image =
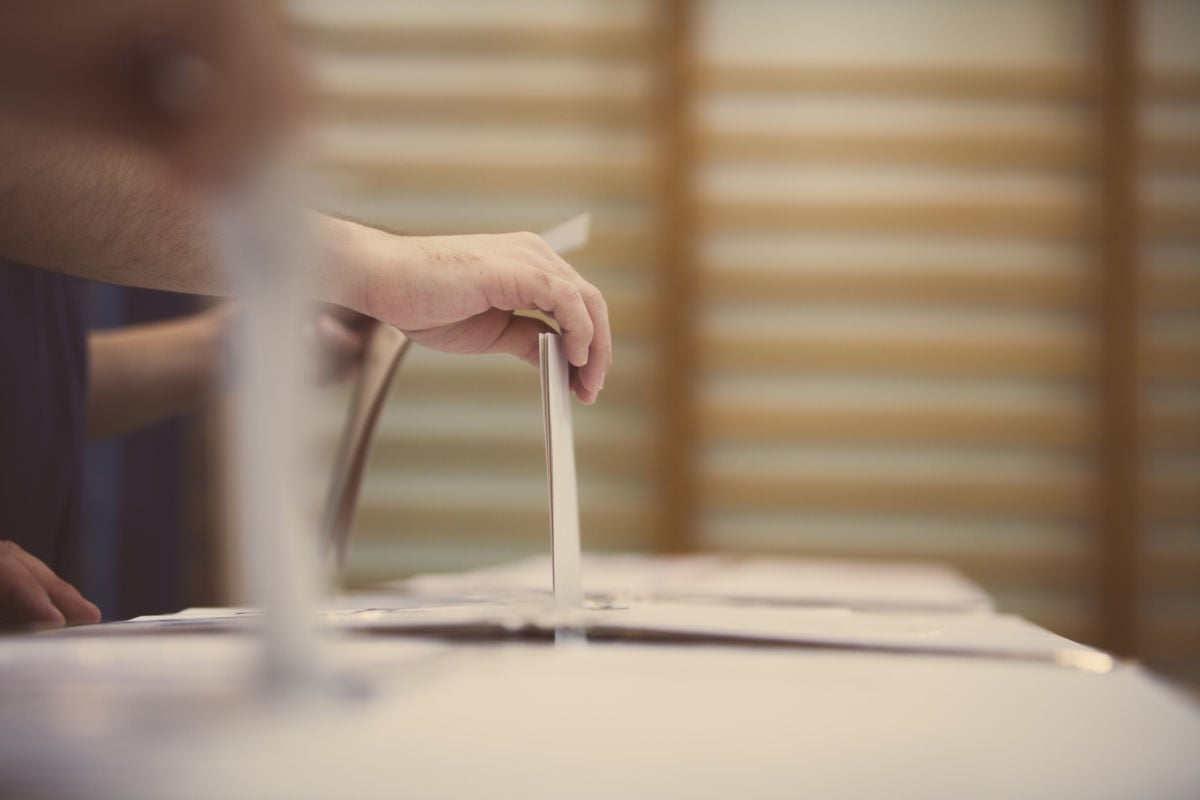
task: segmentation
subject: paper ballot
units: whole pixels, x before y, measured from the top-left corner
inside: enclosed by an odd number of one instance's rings
[[[591,217],[590,212],[585,212],[542,232],[541,237],[558,255],[564,255],[583,248],[587,243],[589,237]]]
[[[321,533],[327,548],[332,550],[339,568],[343,565],[356,514],[358,497],[375,430],[385,404],[385,400],[398,367],[410,344],[408,339],[399,329],[380,323],[371,337],[352,395],[333,468],[322,516]],[[545,231],[540,235],[556,253],[563,255],[583,247],[587,242],[590,230],[591,213],[582,213]],[[574,487],[574,469],[572,460],[571,481]],[[578,576],[578,554],[574,573]],[[543,373],[543,396],[545,396],[545,378]],[[574,551],[578,552],[578,534]],[[543,372],[546,361],[543,357]]]
[[[539,338],[541,383],[551,529],[553,592],[556,607],[562,608],[577,608],[582,606],[580,524],[569,384],[569,367],[562,337],[553,333],[542,333]]]

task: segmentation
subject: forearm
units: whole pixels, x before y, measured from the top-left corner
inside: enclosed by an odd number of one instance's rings
[[[89,338],[90,376],[87,410],[89,437],[98,439],[121,435],[142,427],[198,408],[212,395],[221,371],[227,309],[221,308],[177,320],[91,333]]]
[[[108,283],[207,295],[228,295],[232,282],[223,269],[214,242],[211,220],[217,197],[183,184],[167,164],[146,148],[83,136],[50,135],[26,125],[0,124],[0,257],[48,270]],[[360,259],[346,257],[366,228],[313,213],[309,225],[320,255],[312,283],[316,298],[356,308],[363,304],[354,270],[363,268]]]
[[[0,127],[0,207],[5,211],[0,223],[0,256],[48,270],[105,282],[193,293],[222,294],[227,283],[218,268],[207,225],[204,198],[175,179],[172,171],[148,149],[77,135],[51,135],[27,126]]]

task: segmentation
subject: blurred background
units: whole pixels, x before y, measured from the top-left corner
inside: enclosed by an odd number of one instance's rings
[[[410,234],[540,230],[584,210],[594,212],[592,245],[572,262],[609,297],[617,361],[599,404],[575,413],[585,551],[764,553],[948,562],[986,587],[1002,606],[1070,637],[1138,657],[1165,673],[1200,686],[1200,4],[1183,0],[465,0],[295,0],[287,6],[318,90],[316,161],[331,186],[329,210]],[[416,349],[401,369],[368,473],[347,579],[353,587],[419,572],[468,568],[548,551],[548,518],[537,372],[509,357],[447,357]],[[142,613],[223,600],[212,419],[157,434],[160,445],[113,444],[92,455],[106,475],[147,495],[147,481],[163,482],[154,510],[107,487],[90,514],[96,556],[92,591],[110,613]],[[323,396],[319,426],[324,453],[331,454],[349,393],[338,389]],[[98,315],[112,322],[140,293],[98,291]],[[137,447],[173,447],[181,474],[155,468]]]

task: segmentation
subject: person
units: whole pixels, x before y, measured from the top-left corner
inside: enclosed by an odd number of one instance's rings
[[[50,0],[39,4],[0,4],[0,619],[53,625],[98,621],[100,612],[67,581],[77,551],[84,442],[89,434],[115,434],[179,409],[196,398],[198,382],[206,379],[228,310],[129,331],[85,335],[83,293],[86,280],[213,296],[228,295],[231,282],[218,260],[207,226],[215,196],[247,160],[281,135],[275,127],[299,117],[284,39],[268,4],[238,0],[114,0],[101,4]],[[405,237],[314,211],[310,233],[321,253],[313,280],[315,299],[396,326],[418,344],[453,354],[508,353],[536,365],[542,322],[514,311],[542,310],[560,327],[572,373],[572,390],[585,403],[595,402],[613,357],[607,309],[602,293],[532,233]],[[331,347],[346,359],[362,348],[351,328],[318,320]]]

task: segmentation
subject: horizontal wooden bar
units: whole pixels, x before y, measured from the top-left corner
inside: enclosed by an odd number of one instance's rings
[[[517,509],[500,510],[483,505],[464,503],[443,506],[427,505],[421,506],[400,504],[387,506],[365,503],[360,510],[355,529],[356,535],[364,539],[433,539],[468,542],[488,540],[510,543],[542,542],[549,546],[549,515],[545,504]],[[648,514],[645,509],[624,506],[588,507],[581,508],[581,530],[585,543],[611,547],[637,548],[645,545]]]
[[[1200,263],[1187,272],[1150,269],[1144,272],[1144,307],[1148,310],[1171,311],[1200,311]]]
[[[1147,446],[1159,451],[1187,450],[1192,449],[1200,450],[1200,409],[1156,409],[1146,414],[1143,426]]]
[[[1149,135],[1144,148],[1144,155],[1147,165],[1153,168],[1175,172],[1200,170],[1200,137],[1195,134],[1160,134]]]
[[[841,133],[713,132],[700,134],[699,150],[703,160],[772,163],[798,160],[827,162],[878,163],[943,167],[1081,169],[1093,164],[1096,157],[1096,142],[1073,135],[1047,132],[1013,131],[985,133],[915,133],[862,131]]]
[[[1192,613],[1173,619],[1156,619],[1152,618],[1144,620],[1140,640],[1142,654],[1149,659],[1183,659],[1200,661],[1200,615]]]
[[[1145,514],[1149,519],[1188,521],[1200,523],[1200,479],[1194,476],[1154,476],[1145,480],[1144,501]]]
[[[608,92],[538,93],[511,91],[501,93],[452,91],[446,92],[419,91],[366,84],[359,86],[321,87],[317,89],[316,108],[324,116],[362,123],[395,122],[425,123],[432,122],[465,122],[495,124],[563,124],[617,127],[643,125],[649,116],[649,98],[628,93]]]
[[[449,404],[468,401],[485,393],[489,403],[540,403],[536,370],[522,366],[512,370],[483,370],[439,365],[407,366],[401,368],[392,400],[396,410],[387,412],[401,414],[409,403],[440,403]],[[643,406],[648,401],[645,377],[640,371],[624,369],[619,362],[607,380],[603,393],[605,408],[619,410]],[[512,356],[491,355],[479,359],[483,361],[503,360],[505,364],[516,361]]]
[[[826,370],[911,375],[927,374],[1013,376],[1055,378],[1080,378],[1092,373],[1094,354],[1089,342],[1080,338],[1061,336],[1030,337],[1019,339],[976,339],[949,336],[923,339],[875,336],[853,339],[834,339],[822,336],[789,337],[748,334],[710,334],[705,337],[702,359],[704,368],[714,370],[789,372],[805,370]]]
[[[1155,101],[1182,102],[1200,102],[1200,70],[1190,69],[1159,69],[1150,71],[1143,79],[1142,91],[1146,98]]]
[[[592,194],[610,197],[641,198],[649,193],[649,171],[644,165],[626,162],[573,162],[563,163],[502,161],[498,159],[472,161],[467,159],[448,162],[328,153],[318,156],[316,166],[352,183],[355,189],[363,192],[384,193],[419,189],[509,195],[515,194],[568,193],[573,195]]]
[[[850,477],[823,475],[789,475],[778,469],[765,466],[758,469],[743,469],[727,473],[702,470],[700,498],[708,511],[754,510],[759,511],[783,511],[794,509],[851,512],[872,511],[898,513],[922,512],[988,514],[999,517],[1033,515],[1060,518],[1079,518],[1089,513],[1092,495],[1083,477],[1038,477],[1001,479],[893,477],[865,475]]]
[[[746,303],[803,307],[827,303],[896,307],[1004,308],[1074,310],[1088,307],[1094,290],[1093,276],[1083,271],[1045,269],[925,267],[921,266],[874,268],[861,266],[832,269],[771,269],[752,266],[709,265],[701,275],[702,296],[707,305]]]
[[[1200,546],[1178,547],[1157,546],[1146,548],[1142,557],[1143,589],[1190,589],[1200,592]]]
[[[584,26],[548,25],[531,21],[528,25],[439,24],[402,19],[382,15],[377,18],[292,18],[291,27],[299,45],[314,50],[363,54],[449,54],[466,56],[497,55],[597,57],[610,58],[641,58],[649,51],[649,30],[644,26],[599,22]]]
[[[1177,382],[1200,380],[1200,337],[1167,337],[1161,335],[1153,338],[1147,337],[1147,341],[1143,349],[1143,374],[1152,380]]]
[[[811,65],[707,63],[698,70],[699,85],[704,91],[734,93],[825,93],[870,94],[886,96],[927,96],[950,99],[1073,101],[1096,99],[1099,87],[1095,78],[1085,70],[1061,67],[1003,66]],[[1200,100],[1200,70],[1154,70],[1145,75],[1143,92],[1152,101],[1188,102]]]
[[[828,66],[761,64],[709,63],[700,68],[698,78],[703,90],[711,92],[742,93],[787,93],[798,92],[928,96],[971,99],[1021,99],[1061,101],[1085,99],[1095,95],[1095,83],[1085,71],[1062,68],[949,66],[933,67],[898,65],[861,66]]]
[[[880,444],[1005,445],[1052,447],[1080,447],[1092,443],[1097,430],[1093,413],[1083,409],[1046,407],[1018,408],[987,408],[947,407],[933,404],[909,407],[888,404],[875,407],[857,407],[836,404],[741,402],[733,400],[709,400],[702,403],[702,438],[708,443],[747,442]],[[1147,446],[1160,453],[1200,448],[1200,409],[1156,409],[1145,414],[1143,423]]]
[[[701,225],[705,233],[754,233],[811,232],[928,234],[1037,237],[1076,239],[1087,237],[1094,232],[1095,222],[1090,209],[1079,204],[1042,200],[1034,202],[975,201],[971,202],[932,201],[754,201],[710,198],[700,204]]]
[[[484,434],[475,431],[455,437],[435,432],[379,437],[372,458],[372,469],[416,468],[433,473],[444,471],[451,477],[455,471],[482,471],[505,475],[525,472],[543,474],[546,467],[545,447],[540,432],[526,435],[501,430]],[[575,443],[578,468],[582,476],[626,476],[632,479],[646,478],[650,444],[649,436],[623,435],[600,438],[577,434]]]
[[[1147,237],[1194,242],[1200,242],[1200,204],[1181,204],[1151,203],[1145,212],[1146,232]]]
[[[740,554],[876,562],[883,561],[893,563],[935,563],[947,565],[984,584],[1046,585],[1072,592],[1086,587],[1091,578],[1088,554],[1081,548],[1010,546],[998,547],[994,545],[971,543],[956,547],[940,547],[906,544],[898,546],[882,544],[869,549],[815,544],[798,540],[795,547],[765,546],[762,542],[750,539],[741,548],[735,542],[724,543],[715,551]]]
[[[865,408],[834,405],[777,405],[709,401],[702,406],[703,433],[707,443],[738,442],[790,444],[806,443],[1007,446],[1078,447],[1092,443],[1096,434],[1096,420],[1082,409],[1052,408],[978,408],[935,406],[903,407],[891,404]]]

